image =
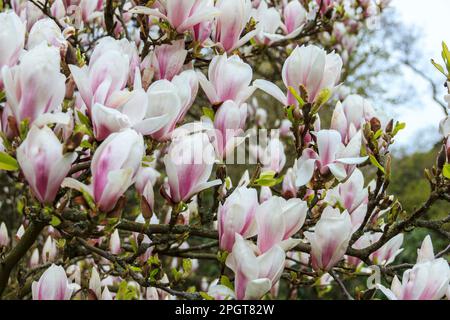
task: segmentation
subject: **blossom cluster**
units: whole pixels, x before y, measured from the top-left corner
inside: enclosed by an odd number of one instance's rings
[[[367,20],[382,13],[390,1],[206,0],[125,1],[79,0],[29,1],[15,0],[0,13],[0,103],[1,107],[0,170],[22,190],[20,223],[14,237],[3,221],[0,227],[0,249],[9,265],[6,283],[0,283],[0,295],[13,295],[21,287],[8,274],[18,262],[7,256],[13,246],[26,247],[28,268],[41,274],[39,280],[32,282],[30,295],[35,300],[102,299],[170,299],[178,297],[217,299],[256,299],[281,296],[283,281],[296,293],[304,282],[327,287],[345,277],[347,269],[369,277],[377,265],[391,284],[390,290],[379,281],[373,286],[390,299],[441,299],[449,295],[450,268],[446,260],[434,253],[431,238],[427,237],[418,253],[417,263],[404,271],[402,282],[389,269],[403,249],[404,233],[414,221],[404,217],[399,201],[386,193],[390,177],[390,146],[403,124],[381,120],[371,102],[356,93],[343,93],[342,76],[358,46],[358,35]],[[446,157],[434,172],[433,201],[449,196],[450,131],[448,118],[441,123]],[[258,57],[266,56],[282,64],[277,80],[264,78],[258,70]],[[217,270],[214,278],[202,277],[195,287],[180,289],[191,275],[202,272],[210,259]],[[238,172],[230,165],[237,147],[249,152],[255,161],[253,167],[238,162]],[[279,134],[270,135],[265,143],[247,144],[260,130],[276,128]],[[325,106],[332,107],[330,122],[324,118]],[[285,116],[271,120],[279,109]],[[376,179],[364,178],[374,171]]]

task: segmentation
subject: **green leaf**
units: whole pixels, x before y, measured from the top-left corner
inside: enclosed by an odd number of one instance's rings
[[[142,272],[142,269],[138,267],[134,266],[129,266],[129,269],[135,272]]]
[[[120,284],[116,296],[115,300],[132,300],[137,299],[136,289],[133,287],[128,285],[127,281],[123,280]]]
[[[446,78],[447,76],[447,75],[444,70],[444,69],[441,65],[437,63],[432,59],[431,58],[431,62],[435,67],[438,71],[440,71]]]
[[[202,108],[203,115],[207,117],[213,121],[214,121],[215,117],[215,113],[214,112],[211,108],[205,107]]]
[[[406,123],[398,122],[397,122],[393,131],[392,136],[394,137],[402,130],[406,128]]]
[[[330,89],[326,88],[319,93],[319,94],[315,100],[312,111],[313,114],[317,113],[322,106],[330,99],[332,95],[332,91]]]
[[[448,179],[450,179],[450,163],[446,163],[443,168],[443,176]]]
[[[90,194],[86,191],[82,189],[80,191],[88,205],[92,210],[96,209],[95,203],[92,195]]]
[[[182,262],[182,264],[185,275],[189,275],[192,269],[192,263],[190,259],[183,259]]]
[[[80,122],[82,124],[86,125],[88,127],[92,126],[91,125],[89,118],[84,114],[81,111],[77,111],[77,115]]]
[[[57,216],[53,215],[51,219],[50,224],[54,227],[56,227],[61,224],[61,221]]]
[[[300,107],[303,107],[305,104],[304,100],[303,100],[295,89],[291,86],[288,87],[288,88],[291,93],[296,99],[298,102]]]
[[[380,138],[383,133],[383,131],[384,130],[380,129],[374,134],[374,139],[377,140],[379,139],[377,138]]]
[[[450,72],[450,52],[448,48],[448,47],[445,42],[442,42],[442,48],[443,48],[442,52],[442,56],[446,65],[448,71]]]
[[[85,125],[83,124],[76,124],[74,130],[75,133],[81,132],[82,133],[89,136],[93,136],[93,133],[91,129]]]
[[[222,275],[220,279],[220,283],[225,286],[229,288],[234,291],[234,287],[233,285],[227,276],[223,275]]]
[[[293,115],[294,107],[295,106],[288,106],[286,107],[286,111],[287,119],[292,122],[290,123],[295,123],[295,120]]]
[[[214,298],[210,296],[205,292],[201,292],[199,293],[202,298],[206,300],[214,300]]]
[[[3,101],[5,99],[6,95],[7,94],[3,91],[0,91],[0,101]]]
[[[27,118],[20,122],[19,127],[19,133],[22,140],[24,140],[27,136],[29,129],[29,125],[30,121],[29,118]]]
[[[383,171],[383,174],[385,174],[385,170],[373,155],[369,155],[370,160],[372,164],[378,168],[382,173]]]
[[[182,278],[182,273],[177,270],[176,268],[172,268],[171,271],[173,277],[175,282],[179,282]]]
[[[275,178],[275,174],[277,174],[273,171],[266,171],[261,173],[259,178],[255,180],[255,184],[258,186],[272,187],[282,182],[283,181],[283,177]]]
[[[5,152],[0,152],[0,170],[13,171],[15,171],[19,169],[19,166],[16,160]]]

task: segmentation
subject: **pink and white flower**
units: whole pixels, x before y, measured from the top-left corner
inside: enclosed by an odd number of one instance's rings
[[[63,146],[51,129],[46,126],[39,128],[33,125],[26,138],[17,150],[17,160],[30,187],[37,199],[42,203],[50,204],[54,201],[61,184],[71,168],[72,163],[76,157],[76,153],[69,153],[63,154]]]
[[[369,157],[360,157],[362,138],[360,130],[346,146],[341,142],[342,138],[338,131],[332,130],[322,130],[316,133],[318,153],[310,148],[304,149],[301,157],[297,160],[296,169],[296,186],[299,187],[306,185],[312,178],[315,170],[324,175],[330,172],[340,181],[345,179],[354,170],[356,165],[363,163]]]
[[[327,54],[325,50],[313,45],[306,46],[296,47],[292,52],[283,65],[282,76],[286,88],[290,87],[299,93],[299,87],[303,86],[306,90],[308,94],[308,102],[313,103],[323,90],[333,91],[339,80],[343,63],[341,58],[337,54],[333,53]],[[258,79],[253,83],[256,87],[264,91],[278,100],[285,106],[292,105],[299,104],[289,89],[286,97],[280,88],[271,82]]]
[[[277,283],[280,278],[284,268],[285,258],[285,252],[280,246],[276,245],[262,255],[256,256],[252,248],[241,235],[237,234],[232,252],[228,257],[225,264],[234,272],[235,276],[235,283],[234,281],[236,299],[241,300],[246,300],[259,299],[265,294]]]
[[[208,80],[199,70],[197,73],[200,84],[211,104],[220,104],[228,100],[231,100],[238,104],[240,104],[244,102],[251,96],[255,89],[251,84],[253,73],[252,68],[236,55],[233,55],[229,57],[225,54],[214,57],[209,66],[208,73]]]
[[[52,264],[47,270],[43,273],[38,282],[34,281],[32,284],[32,296],[33,300],[70,300],[73,290],[73,289],[69,283],[64,269],[63,267]]]
[[[223,205],[219,203],[218,214],[218,227],[220,248],[229,252],[231,252],[235,241],[235,234],[239,234],[245,239],[255,236],[257,232],[256,227],[255,215],[258,204],[258,197],[255,189],[242,186],[235,189],[231,195],[226,200]]]
[[[314,232],[305,232],[305,235],[311,245],[311,260],[313,268],[328,271],[340,261],[344,256],[352,235],[352,225],[350,216],[346,210],[342,214],[338,209],[334,209],[331,207],[326,207],[320,219],[315,226]]]
[[[258,238],[257,239],[257,246],[261,253],[265,253],[275,246],[279,246],[286,251],[290,250],[298,244],[301,240],[290,238],[300,230],[304,223],[306,218],[308,208],[307,203],[299,199],[295,198],[286,201],[282,198],[274,196],[260,205],[256,210],[256,218]]]

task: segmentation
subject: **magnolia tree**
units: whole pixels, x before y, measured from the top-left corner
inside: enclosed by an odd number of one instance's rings
[[[431,189],[428,200],[413,212],[405,212],[397,199],[388,193],[391,174],[390,146],[405,124],[381,119],[368,100],[351,92],[352,83],[343,83],[351,57],[357,53],[359,34],[366,28],[374,28],[389,1],[359,0],[158,0],[148,1],[56,0],[14,0],[2,2],[0,17],[0,97],[1,117],[0,162],[3,210],[0,214],[0,297],[4,299],[66,300],[71,299],[285,299],[328,297],[355,299],[450,299],[448,262],[444,258],[450,247],[441,252],[434,251],[431,237],[427,235],[417,253],[417,260],[399,263],[406,233],[422,227],[448,244],[450,234],[446,225],[450,219],[432,220],[426,214],[436,201],[450,201],[450,119],[442,120],[443,145],[434,167],[425,170]],[[450,82],[450,52],[443,46],[444,66],[434,63]]]

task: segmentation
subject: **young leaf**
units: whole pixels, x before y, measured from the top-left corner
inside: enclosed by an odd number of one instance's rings
[[[210,108],[204,107],[202,108],[203,114],[203,115],[207,117],[213,121],[214,121],[215,116],[214,111]]]
[[[398,133],[399,132],[404,129],[406,128],[406,123],[398,122],[397,122],[393,131],[392,136],[395,137]]]
[[[383,174],[385,174],[385,170],[373,155],[369,155],[370,160],[372,164],[378,168],[382,173],[383,171]]]
[[[61,224],[61,221],[57,216],[53,215],[51,219],[51,220],[50,224],[54,227],[56,227]]]
[[[303,99],[300,96],[296,90],[291,86],[288,87],[288,88],[291,93],[295,98],[298,102],[300,107],[303,107],[305,103]]]
[[[0,152],[0,170],[13,171],[15,171],[19,169],[19,166],[16,160],[5,152]]]
[[[214,300],[214,298],[210,296],[205,292],[201,292],[199,293],[202,298],[206,300]]]
[[[446,78],[447,76],[447,75],[444,70],[444,69],[441,65],[437,63],[432,59],[431,58],[431,62],[435,67],[438,71],[440,71]]]
[[[443,176],[448,179],[450,179],[450,163],[446,163],[443,168]]]
[[[227,276],[223,275],[222,275],[220,279],[220,283],[225,286],[229,288],[234,291],[234,287],[233,285]]]

